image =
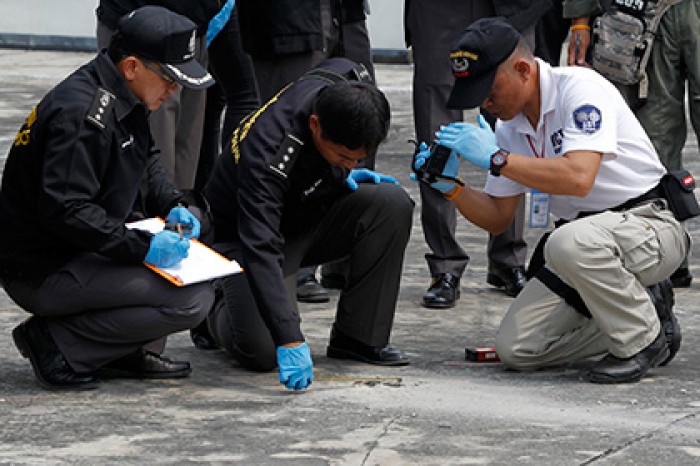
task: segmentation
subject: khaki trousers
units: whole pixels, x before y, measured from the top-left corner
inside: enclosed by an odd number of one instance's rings
[[[592,315],[590,319],[579,313],[537,279],[532,279],[514,301],[501,323],[496,339],[497,352],[505,365],[519,370],[532,370],[604,355],[608,352],[620,358],[630,357],[645,348],[658,336],[660,325],[655,309],[645,288],[666,278],[678,267],[690,248],[690,238],[681,224],[675,220],[671,212],[655,203],[649,203],[624,212],[605,212],[568,223],[553,232],[545,246],[546,266],[567,284],[577,290]]]

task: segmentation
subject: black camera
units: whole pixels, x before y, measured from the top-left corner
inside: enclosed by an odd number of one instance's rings
[[[414,143],[416,147],[412,163],[412,169],[416,176],[416,179],[422,183],[431,184],[441,180],[449,180],[464,187],[464,183],[458,178],[449,177],[442,174],[451,154],[451,149],[433,142],[429,144],[430,156],[420,168],[415,168],[416,158],[421,149],[415,141],[409,141]]]

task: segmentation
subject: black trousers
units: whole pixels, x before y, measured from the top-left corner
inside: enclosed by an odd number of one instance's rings
[[[124,265],[95,254],[81,254],[38,283],[20,280],[6,280],[5,288],[9,296],[24,310],[46,319],[47,326],[58,347],[75,372],[92,372],[109,362],[129,354],[154,341],[173,333],[195,327],[206,317],[213,303],[215,292],[209,283],[196,284],[184,287],[175,286],[142,265]]]
[[[284,250],[284,265],[283,272],[290,301],[295,304],[296,272],[302,266],[311,266],[342,259],[347,259],[347,281],[339,299],[334,326],[341,332],[367,345],[382,346],[388,344],[397,301],[405,249],[410,236],[414,203],[400,186],[382,183],[377,185],[361,183],[358,190],[335,203],[323,218],[302,235],[286,238]],[[223,348],[243,366],[251,370],[268,371],[276,367],[276,346],[258,309],[245,273],[224,278],[219,284],[223,292],[223,299],[216,304],[208,320],[210,333]],[[227,257],[242,261],[240,243],[218,243],[213,246]]]

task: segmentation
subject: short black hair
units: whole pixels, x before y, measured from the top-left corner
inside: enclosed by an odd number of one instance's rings
[[[126,43],[122,36],[120,32],[117,31],[112,34],[110,41],[107,47],[107,54],[111,61],[116,64],[124,58],[130,55],[136,55],[132,51],[128,50]]]
[[[332,85],[328,86],[319,93],[313,106],[313,113],[318,116],[323,138],[346,147],[351,150],[362,148],[366,150],[368,156],[375,153],[379,145],[387,136],[390,123],[390,107],[385,95],[373,84],[363,82],[347,81],[342,81]]]

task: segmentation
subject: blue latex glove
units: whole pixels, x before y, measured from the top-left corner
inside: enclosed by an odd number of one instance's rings
[[[190,226],[191,231],[190,233],[186,233],[183,235],[187,238],[198,238],[200,233],[200,223],[196,217],[186,208],[182,206],[172,208],[167,217],[167,222],[180,223]]]
[[[376,172],[365,168],[355,169],[350,171],[345,181],[347,186],[353,191],[358,190],[358,183],[369,183],[378,184],[382,182],[397,184],[399,184],[393,177]]]
[[[281,346],[277,348],[277,360],[279,368],[279,381],[289,389],[299,390],[307,388],[313,382],[313,363],[311,358],[310,349],[306,343],[303,343],[296,347],[289,348]]]
[[[188,255],[189,244],[189,240],[184,238],[182,240],[177,233],[166,230],[162,230],[154,235],[151,239],[150,247],[144,260],[150,264],[159,267],[171,267],[178,263]]]
[[[457,122],[451,123],[436,133],[437,142],[455,151],[463,158],[482,169],[489,170],[491,155],[500,149],[496,143],[495,134],[482,115],[478,115],[478,119],[479,126],[462,122]]]
[[[441,174],[453,178],[458,178],[459,174],[459,158],[453,150]],[[425,142],[422,142],[419,147],[419,153],[415,156],[414,168],[418,169],[424,165],[431,154],[429,148]],[[448,180],[439,180],[429,185],[433,188],[443,193],[448,192],[456,186],[456,183]],[[410,177],[413,181],[417,181],[415,173],[411,173]]]

